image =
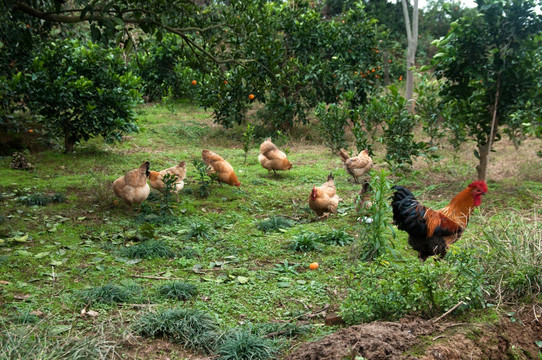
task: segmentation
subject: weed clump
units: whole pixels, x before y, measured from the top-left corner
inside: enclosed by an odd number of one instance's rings
[[[340,246],[344,246],[353,242],[354,238],[349,234],[345,231],[341,229],[333,229],[330,231],[319,235],[318,240],[324,244]]]
[[[302,233],[293,239],[289,246],[293,250],[299,252],[305,252],[319,250],[320,247],[318,241],[318,236],[313,233]]]
[[[160,240],[149,240],[124,248],[121,251],[122,255],[128,258],[133,259],[142,259],[165,258],[171,258],[175,257],[174,251],[166,244]]]
[[[159,292],[162,296],[173,299],[180,300],[187,300],[195,296],[198,292],[197,288],[195,285],[185,282],[175,281],[177,282],[172,282],[164,284],[159,288]]]
[[[193,239],[200,240],[206,239],[207,240],[211,240],[214,234],[214,229],[207,223],[199,221],[191,221],[189,225],[188,233],[185,235],[187,240]]]
[[[217,351],[220,360],[237,360],[244,359],[263,360],[270,359],[273,357],[277,350],[275,346],[271,340],[257,335],[248,330],[242,329],[236,329],[226,336],[224,340],[218,348]]]
[[[112,284],[106,284],[106,285],[89,289],[83,290],[79,292],[79,298],[81,302],[88,305],[97,304],[106,304],[123,303],[133,299],[135,290],[137,290],[133,288],[129,288]]]
[[[141,335],[151,337],[163,337],[180,344],[188,349],[209,353],[215,348],[218,335],[217,331],[218,327],[217,323],[208,315],[202,311],[191,309],[177,309],[170,309],[160,312],[151,312],[144,315],[135,323],[134,327],[135,331]]]
[[[295,221],[278,216],[275,216],[268,219],[257,222],[257,228],[261,231],[266,233],[275,231],[279,231],[282,229],[286,229],[291,227],[295,225]]]
[[[65,201],[65,195],[62,193],[49,194],[39,193],[33,193],[35,194],[30,194],[17,197],[17,201],[25,205],[32,206],[44,206],[50,203],[60,203]]]

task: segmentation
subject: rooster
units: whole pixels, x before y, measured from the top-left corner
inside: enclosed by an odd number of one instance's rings
[[[333,174],[331,172],[328,176],[327,181],[319,187],[314,186],[310,193],[309,200],[309,206],[318,216],[322,216],[326,213],[336,212],[338,206],[339,198],[336,193]]]
[[[147,179],[149,175],[149,162],[145,162],[137,169],[132,170],[114,181],[112,187],[116,196],[122,199],[130,205],[134,203],[140,204],[147,199],[150,193],[150,188],[147,182]]]
[[[287,158],[284,152],[280,151],[276,146],[276,145],[272,143],[270,138],[268,138],[260,145],[260,153],[258,157],[259,162],[263,167],[269,171],[273,171],[276,176],[276,170],[289,170],[292,168],[292,164],[290,162]]]
[[[408,242],[418,253],[419,258],[424,261],[430,256],[444,257],[450,245],[457,241],[461,236],[467,225],[473,209],[481,204],[481,197],[487,193],[488,187],[484,181],[474,181],[453,198],[447,206],[439,210],[433,210],[424,206],[417,201],[411,191],[401,186],[393,186],[395,191],[391,198],[392,199],[393,219],[399,230],[406,231],[409,235]]]
[[[177,165],[161,171],[160,172],[154,171],[149,171],[149,176],[150,186],[155,189],[159,190],[160,192],[164,192],[165,184],[163,178],[168,174],[174,177],[175,179],[174,187],[173,192],[175,192],[177,201],[178,201],[178,192],[183,189],[184,185],[184,179],[186,175],[186,162],[182,161]]]
[[[373,164],[371,157],[370,157],[367,149],[363,150],[356,156],[350,157],[344,149],[340,149],[338,154],[341,158],[343,162],[345,168],[348,173],[353,176],[355,184],[358,178],[366,174],[372,168]]]
[[[236,175],[232,166],[219,155],[211,151],[207,150],[202,150],[202,158],[206,165],[211,167],[210,173],[216,173],[218,178],[218,182],[223,182],[232,186],[240,187],[241,184],[238,179]]]

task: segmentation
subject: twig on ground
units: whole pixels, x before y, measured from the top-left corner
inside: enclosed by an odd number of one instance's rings
[[[458,303],[442,315],[436,319],[431,321],[434,323],[435,323],[439,321],[448,315],[460,306],[460,305],[465,304],[467,304],[463,301],[461,301]]]

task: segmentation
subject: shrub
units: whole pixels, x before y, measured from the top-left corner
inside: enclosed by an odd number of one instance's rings
[[[26,104],[33,113],[40,115],[47,135],[64,139],[65,152],[72,152],[75,143],[100,135],[107,141],[121,140],[123,134],[138,130],[135,124],[135,106],[140,102],[139,85],[139,78],[132,74],[124,62],[120,49],[105,49],[90,42],[83,44],[76,40],[55,42],[40,51],[34,61],[31,75],[27,73],[26,90]]]
[[[217,331],[218,327],[215,321],[208,315],[202,311],[190,309],[181,309],[177,308],[161,311],[163,312],[151,312],[144,315],[139,318],[134,325],[135,331],[143,336],[154,337],[163,337],[178,343],[191,350],[201,351],[209,353],[215,348],[218,336]]]
[[[274,216],[268,219],[259,221],[257,224],[257,228],[261,231],[267,233],[267,232],[278,231],[292,227],[295,223],[295,221],[278,216]]]
[[[199,186],[198,189],[198,194],[200,198],[207,198],[210,194],[210,188],[214,177],[207,175],[208,168],[206,164],[200,159],[194,159],[193,164],[196,169],[197,175],[197,182]]]
[[[271,359],[277,351],[276,347],[270,339],[264,338],[254,334],[250,330],[240,329],[235,329],[229,334],[227,334],[224,340],[218,348],[217,351],[220,360],[260,360]]]
[[[198,291],[196,286],[192,284],[185,282],[175,281],[177,282],[170,282],[162,285],[159,289],[159,293],[164,296],[168,298],[179,300],[187,300],[191,298],[196,295]]]
[[[175,257],[175,254],[167,244],[160,240],[146,240],[146,241],[127,247],[126,247],[121,250],[121,254],[126,257],[132,259],[142,259],[165,258],[171,258]]]
[[[451,251],[445,260],[432,262],[428,261],[421,263],[417,258],[411,257],[400,262],[389,262],[382,258],[370,263],[363,262],[358,264],[355,270],[353,283],[348,295],[341,307],[342,316],[348,324],[355,324],[377,320],[395,321],[409,313],[414,313],[427,317],[432,317],[444,312],[463,300],[467,304],[460,306],[457,311],[461,311],[467,308],[479,308],[485,306],[483,289],[486,285],[485,276],[481,265],[472,251],[455,252]]]

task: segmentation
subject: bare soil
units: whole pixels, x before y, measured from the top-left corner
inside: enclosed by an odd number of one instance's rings
[[[525,310],[511,317],[504,315],[495,324],[481,323],[434,322],[417,318],[407,318],[397,323],[387,322],[376,322],[344,328],[317,341],[302,344],[284,359],[288,360],[328,360],[355,359],[357,355],[369,360],[411,360],[415,359],[428,360],[454,360],[487,359],[497,360],[514,359],[539,359],[541,350],[534,342],[542,340],[542,307],[533,305],[529,310]]]

